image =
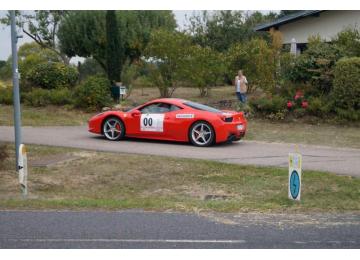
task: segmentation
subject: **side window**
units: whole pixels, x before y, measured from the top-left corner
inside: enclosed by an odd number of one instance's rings
[[[159,103],[158,107],[158,111],[160,111],[157,113],[164,113],[169,112],[171,107],[171,105],[166,103]]]
[[[181,108],[175,105],[171,105],[170,108],[171,113],[173,111],[181,110]]]
[[[177,110],[177,109],[173,110],[171,109],[175,109],[171,106],[174,106],[166,103],[152,103],[154,104],[150,104],[140,109],[140,112],[143,114],[155,114],[159,113],[159,114],[168,112]],[[179,109],[181,108],[177,108]]]
[[[159,103],[152,103],[154,104],[150,104],[140,109],[140,112],[143,114],[157,113],[156,110],[157,112],[157,107]]]

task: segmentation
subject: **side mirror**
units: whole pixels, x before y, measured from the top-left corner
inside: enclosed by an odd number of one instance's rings
[[[140,116],[141,114],[142,113],[138,110],[136,110],[132,112],[131,115],[131,116],[136,117]]]

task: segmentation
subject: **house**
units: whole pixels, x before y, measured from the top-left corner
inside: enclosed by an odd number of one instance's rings
[[[360,10],[308,10],[300,11],[283,17],[271,22],[259,25],[255,27],[255,31],[268,31],[272,28],[281,32],[283,36],[283,44],[290,44],[295,40],[298,52],[304,50],[308,41],[309,36],[319,35],[323,39],[329,42],[342,30],[351,27],[356,27],[360,28]]]

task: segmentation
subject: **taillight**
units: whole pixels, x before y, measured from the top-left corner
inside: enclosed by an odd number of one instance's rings
[[[222,117],[222,120],[225,122],[232,122],[233,121],[233,117]]]

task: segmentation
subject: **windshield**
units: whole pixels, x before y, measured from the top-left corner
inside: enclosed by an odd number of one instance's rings
[[[206,111],[214,113],[219,113],[223,112],[219,110],[212,107],[197,103],[189,101],[188,101],[184,103],[183,104],[187,106],[195,109],[198,110]]]

